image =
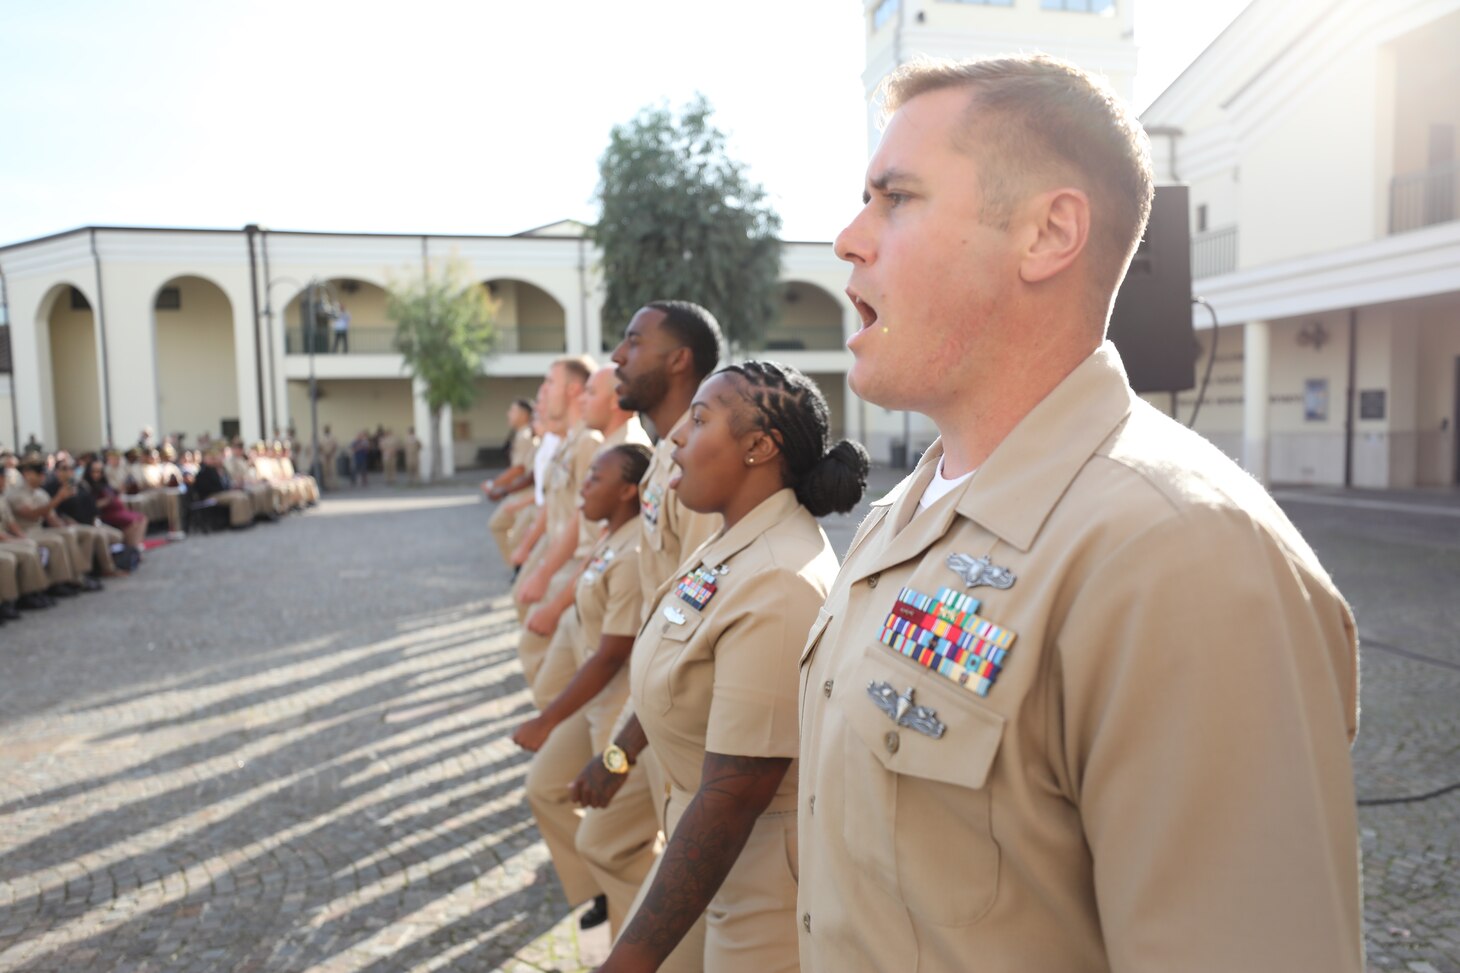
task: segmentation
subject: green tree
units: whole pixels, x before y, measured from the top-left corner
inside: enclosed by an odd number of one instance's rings
[[[391,280],[388,289],[388,315],[398,324],[393,345],[403,357],[406,371],[423,383],[431,420],[429,469],[433,480],[441,473],[441,445],[434,431],[439,430],[442,411],[448,406],[456,410],[468,409],[476,395],[475,379],[481,371],[483,357],[490,352],[495,340],[494,307],[481,283],[471,280],[465,264],[454,258],[447,261],[439,276],[431,273],[429,264],[425,273],[402,281]]]
[[[601,250],[607,293],[604,309],[605,331],[611,334],[648,300],[687,299],[703,304],[716,315],[732,345],[752,346],[761,338],[774,312],[773,290],[780,269],[780,220],[761,187],[747,178],[744,166],[726,156],[725,135],[711,123],[712,108],[701,94],[676,116],[666,106],[643,108],[631,122],[615,126],[599,163],[600,181],[595,195],[602,212],[591,237]]]

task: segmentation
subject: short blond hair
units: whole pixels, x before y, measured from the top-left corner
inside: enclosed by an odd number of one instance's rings
[[[1006,229],[1016,205],[1035,191],[1036,184],[1051,177],[1073,175],[1091,200],[1091,234],[1099,264],[1117,285],[1143,234],[1150,211],[1154,182],[1148,136],[1131,110],[1107,85],[1073,64],[1042,54],[959,61],[923,58],[900,67],[882,81],[879,91],[884,120],[917,95],[950,88],[965,88],[971,95],[965,122],[955,139],[955,148],[978,159],[983,222]]]
[[[563,355],[553,361],[552,365],[563,368],[568,380],[580,384],[586,384],[593,372],[597,370],[597,363],[588,355]]]

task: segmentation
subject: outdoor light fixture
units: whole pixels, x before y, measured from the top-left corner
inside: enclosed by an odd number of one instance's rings
[[[1329,334],[1321,321],[1313,320],[1304,325],[1297,337],[1297,344],[1301,347],[1311,346],[1315,351],[1320,350],[1329,338]]]

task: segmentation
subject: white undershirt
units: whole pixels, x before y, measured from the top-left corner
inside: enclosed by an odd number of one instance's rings
[[[546,483],[548,468],[563,438],[554,433],[548,432],[542,436],[538,450],[534,460],[534,501],[537,506],[543,506],[545,501],[544,491]]]
[[[943,470],[943,462],[940,458],[936,472],[923,493],[918,506],[919,513],[955,490],[969,479],[976,470],[952,479],[945,477]]]

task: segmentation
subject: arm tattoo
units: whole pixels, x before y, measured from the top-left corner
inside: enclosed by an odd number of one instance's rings
[[[706,753],[700,789],[684,813],[664,851],[656,878],[630,925],[622,933],[620,943],[648,951],[659,963],[670,953],[706,909],[736,861],[762,811],[768,806],[789,766],[790,759],[734,756]]]

